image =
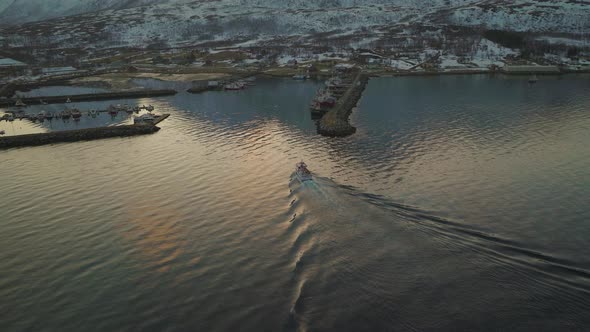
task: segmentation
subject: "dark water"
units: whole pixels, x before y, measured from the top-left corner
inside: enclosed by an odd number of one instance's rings
[[[214,92],[198,95],[180,94],[172,98],[137,100],[136,104],[152,104],[171,115],[156,135],[0,151],[0,191],[0,322],[6,331],[331,331],[584,330],[590,323],[590,207],[590,82],[587,77],[546,78],[532,87],[523,80],[471,76],[461,77],[373,79],[352,119],[359,133],[343,140],[317,137],[307,107],[318,86],[313,83],[259,80],[257,87],[235,93]],[[316,182],[303,185],[290,180],[294,163],[304,158],[314,173]],[[94,103],[79,106],[93,109]]]

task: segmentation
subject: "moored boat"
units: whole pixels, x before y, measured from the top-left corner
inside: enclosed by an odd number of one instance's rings
[[[140,116],[135,116],[133,120],[134,120],[134,124],[138,125],[149,124],[153,124],[155,120],[155,117],[151,114],[144,114]]]
[[[316,96],[313,102],[319,104],[319,106],[324,107],[326,107],[330,108],[335,106],[337,99],[330,94],[327,90],[320,90]]]
[[[80,119],[82,115],[82,113],[77,109],[73,109],[71,112],[72,117],[75,119]]]
[[[230,83],[225,85],[224,88],[226,90],[231,90],[235,91],[236,90],[240,90],[244,89],[245,85],[238,82],[235,83]]]
[[[297,162],[295,172],[296,176],[299,180],[299,181],[303,183],[303,182],[312,180],[312,176],[310,171],[308,169],[306,164],[302,161],[298,163]]]
[[[297,80],[305,80],[309,79],[309,76],[304,74],[297,74],[292,76],[292,79]]]
[[[27,106],[20,98],[16,100],[15,105],[17,107],[23,107]]]
[[[43,122],[46,118],[46,113],[43,111],[38,114],[37,115],[37,120],[40,120],[38,121]]]
[[[108,109],[108,113],[112,116],[117,116],[119,111],[119,110],[116,106],[110,105]]]
[[[5,131],[4,130],[0,130],[0,135],[5,135]]]
[[[65,120],[66,119],[72,118],[71,117],[71,111],[66,109],[67,110],[65,110],[60,113],[60,117]]]

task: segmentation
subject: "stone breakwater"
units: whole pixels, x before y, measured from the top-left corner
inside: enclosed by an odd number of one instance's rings
[[[338,101],[334,108],[324,115],[318,123],[317,131],[320,135],[331,137],[342,137],[351,135],[356,132],[356,128],[349,123],[349,117],[352,111],[357,105],[365,89],[369,79],[368,77],[359,71],[356,75],[350,87]]]
[[[5,149],[18,147],[35,146],[66,142],[72,142],[92,140],[115,137],[125,137],[149,134],[157,132],[160,128],[154,125],[123,125],[121,126],[103,127],[74,130],[52,132],[35,134],[20,135],[16,136],[0,137],[0,149]]]
[[[103,93],[83,94],[67,96],[47,96],[22,98],[21,101],[28,105],[45,103],[50,104],[57,104],[66,103],[68,99],[72,102],[94,101],[103,100],[134,98],[143,98],[164,96],[168,96],[177,94],[177,91],[168,89],[166,90],[137,90],[129,91],[111,92]],[[0,107],[15,106],[17,99],[7,99],[5,100],[0,100]]]

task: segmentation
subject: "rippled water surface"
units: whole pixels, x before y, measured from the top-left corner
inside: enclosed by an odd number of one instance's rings
[[[350,118],[359,131],[349,138],[333,139],[317,136],[307,108],[319,84],[283,80],[259,80],[254,88],[234,93],[219,92],[120,102],[155,105],[159,112],[172,114],[155,135],[0,151],[0,230],[0,320],[4,331],[292,331],[299,331],[584,330],[590,323],[590,205],[590,80],[586,77],[544,78],[532,87],[525,80],[481,76],[389,78],[371,80],[358,109]],[[316,179],[303,185],[290,180],[295,162],[305,159]],[[47,121],[21,130],[53,131]],[[103,103],[81,103],[80,109],[100,108]]]

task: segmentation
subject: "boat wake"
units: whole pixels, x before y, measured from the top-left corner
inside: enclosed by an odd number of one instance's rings
[[[429,275],[438,279],[430,286],[442,292],[449,287],[461,290],[480,283],[489,289],[488,298],[499,291],[511,305],[529,305],[531,300],[521,298],[524,288],[530,294],[558,299],[544,305],[553,306],[557,302],[580,308],[590,305],[590,270],[579,263],[530,248],[526,245],[460,222],[441,217],[417,207],[401,204],[386,197],[363,192],[353,187],[338,184],[329,179],[315,176],[313,181],[302,182],[295,180],[290,182],[290,210],[294,215],[289,231],[293,236],[290,258],[293,266],[292,287],[293,291],[289,321],[296,322],[296,330],[305,330],[307,326],[322,326],[322,319],[328,324],[322,304],[332,291],[334,297],[381,298],[393,275],[408,281],[395,287],[404,289],[385,304],[378,321],[388,322],[387,308],[416,287],[415,283]],[[416,326],[413,320],[403,321],[398,318],[397,323],[411,329]],[[436,266],[446,261],[437,271],[427,265]],[[466,270],[464,275],[452,272]],[[485,305],[477,303],[473,310]],[[487,275],[482,284],[480,277]]]

